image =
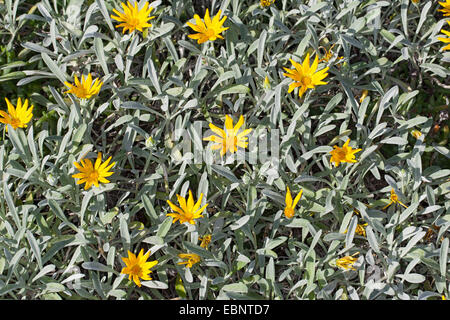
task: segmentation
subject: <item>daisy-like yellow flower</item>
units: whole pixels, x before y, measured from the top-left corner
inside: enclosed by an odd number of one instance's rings
[[[211,19],[208,8],[206,11],[204,18],[204,22],[196,13],[194,17],[196,24],[194,24],[187,22],[188,26],[198,33],[188,35],[188,37],[197,41],[199,45],[207,41],[214,41],[218,38],[223,40],[222,32],[228,29],[228,27],[224,28],[223,25],[228,16],[224,16],[221,20],[220,17],[222,13],[220,9],[217,14]]]
[[[303,191],[303,189],[302,188],[293,201],[289,187],[287,187],[287,190],[285,198],[285,206],[286,204],[284,211],[285,216],[290,219],[291,218],[294,216],[295,208],[302,195]]]
[[[268,76],[266,76],[264,80],[263,88],[264,87],[266,89],[270,89],[271,87],[270,81]]]
[[[143,252],[144,252],[142,248],[137,257],[132,252],[128,251],[128,258],[122,257],[123,262],[127,265],[121,271],[122,274],[129,274],[129,280],[133,280],[137,286],[141,287],[140,277],[143,280],[153,280],[148,274],[152,272],[150,269],[155,266],[158,262],[157,260],[153,261],[147,262],[147,260],[150,254],[149,250],[144,256]]]
[[[208,249],[208,245],[210,244],[211,240],[211,236],[212,235],[208,234],[203,237],[204,238],[199,237],[199,239],[201,242],[200,247],[207,249]]]
[[[154,16],[149,16],[151,12],[154,8],[149,6],[148,2],[145,3],[143,7],[139,10],[137,1],[133,4],[129,0],[125,6],[125,3],[120,3],[123,9],[123,13],[113,9],[113,12],[117,15],[111,15],[111,18],[119,22],[123,22],[116,26],[116,28],[123,27],[123,35],[128,29],[129,34],[136,30],[143,32],[143,28],[148,28],[152,26],[148,21],[155,18]]]
[[[188,222],[191,224],[196,224],[195,219],[203,217],[202,213],[209,204],[206,204],[200,208],[201,203],[203,196],[202,192],[198,200],[194,205],[194,199],[191,190],[189,190],[189,196],[187,200],[183,197],[177,194],[178,204],[179,202],[180,207],[178,207],[169,200],[166,201],[174,212],[166,214],[166,216],[170,216],[174,218],[172,224],[179,220],[180,224],[183,224],[184,222]]]
[[[248,144],[246,135],[248,135],[253,129],[247,129],[238,134],[239,129],[240,129],[244,122],[244,117],[241,115],[238,121],[234,127],[232,118],[228,115],[226,115],[225,126],[224,131],[211,123],[209,125],[210,129],[218,136],[212,135],[202,139],[206,141],[212,141],[216,143],[211,146],[211,150],[216,150],[220,149],[220,155],[223,156],[228,150],[232,153],[237,152],[238,147],[246,148]]]
[[[362,150],[363,149],[354,149],[350,146],[349,145],[350,139],[348,139],[342,147],[334,146],[334,150],[330,151],[331,156],[332,155],[330,159],[330,163],[334,162],[336,168],[342,162],[354,163],[358,162],[355,159],[355,153],[356,153]]]
[[[441,32],[445,34],[448,37],[438,37],[437,39],[442,42],[447,43],[449,44],[445,46],[441,49],[445,51],[450,50],[450,31],[447,31],[443,29],[441,29]],[[450,25],[450,20],[445,21]],[[450,15],[450,7],[448,9],[449,10],[449,14],[447,15]],[[449,2],[449,7],[450,5],[450,3]]]
[[[450,16],[450,0],[445,0],[445,2],[437,2],[444,8],[437,10],[444,13],[442,14],[445,16]]]
[[[363,90],[360,98],[359,102],[362,103],[366,97],[367,97],[369,92],[367,91],[369,90]]]
[[[360,236],[366,237],[366,233],[365,228],[368,224],[369,223],[366,223],[362,224],[357,224],[356,228],[355,229],[355,234],[362,235]],[[344,232],[344,234],[346,234],[348,230],[347,228]]]
[[[178,262],[179,265],[185,264],[187,266],[185,267],[191,268],[192,266],[200,261],[200,256],[196,254],[192,253],[188,253],[184,254],[178,254],[178,257],[185,260],[185,261]]]
[[[85,183],[85,190],[89,189],[93,185],[99,188],[99,182],[103,183],[107,183],[111,182],[105,178],[115,173],[109,171],[116,163],[109,164],[112,158],[111,155],[102,165],[102,154],[103,153],[99,152],[96,160],[94,166],[90,159],[81,159],[80,163],[74,162],[75,167],[81,172],[73,175],[72,176],[73,178],[80,179],[75,183],[80,184]]]
[[[0,122],[6,124],[4,125],[10,124],[14,129],[21,128],[26,128],[28,123],[31,121],[33,115],[32,112],[34,106],[32,105],[28,108],[29,101],[26,98],[23,104],[20,98],[18,98],[16,107],[14,107],[10,101],[6,97],[5,99],[7,105],[8,113],[4,111],[0,110]],[[8,129],[6,125],[6,132]]]
[[[82,74],[81,83],[76,75],[75,78],[75,84],[73,85],[66,81],[65,85],[70,88],[70,89],[64,93],[72,93],[77,97],[81,99],[89,99],[94,95],[98,94],[103,84],[104,83],[97,78],[93,83],[92,75],[89,73],[86,79]]]
[[[421,132],[417,130],[412,130],[414,131],[411,131],[412,136],[417,139],[423,134]]]
[[[274,0],[260,0],[260,5],[263,7],[267,7],[274,3],[276,1]]]
[[[388,207],[393,203],[398,203],[404,207],[407,208],[409,208],[404,204],[398,199],[398,195],[395,193],[394,189],[391,189],[390,202],[389,204],[382,208],[382,210],[386,209]]]
[[[357,251],[356,253],[350,256],[346,256],[342,258],[336,260],[336,264],[337,266],[346,270],[353,269],[351,270],[356,270],[353,266],[353,264],[359,259],[353,256],[360,254]]]
[[[325,62],[329,62],[330,59],[333,58],[334,54],[332,51],[332,49],[335,45],[334,43],[327,51],[325,48],[325,54],[319,61],[319,63],[325,61]],[[341,55],[339,58],[339,56],[335,59],[340,60],[344,58]]]
[[[314,89],[318,85],[324,85],[328,82],[321,81],[329,74],[325,72],[330,68],[327,67],[316,72],[319,63],[317,54],[315,57],[314,61],[312,65],[310,65],[310,56],[308,52],[302,64],[300,64],[290,59],[290,61],[294,67],[294,69],[283,68],[288,73],[284,73],[283,75],[290,78],[295,81],[289,85],[288,93],[292,92],[295,88],[300,87],[299,92],[300,99],[308,89]]]

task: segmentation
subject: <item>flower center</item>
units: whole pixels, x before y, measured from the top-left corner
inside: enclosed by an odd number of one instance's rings
[[[307,76],[303,76],[303,77],[301,81],[302,85],[307,87],[308,86],[312,83],[312,81],[311,77]]]
[[[339,148],[341,149],[336,149],[336,151],[338,158],[343,159],[347,158],[346,157],[346,153],[344,149],[345,148]]]
[[[229,135],[228,134],[225,141],[226,147],[227,149],[235,151],[234,150],[234,148],[237,144],[237,138],[233,133]]]
[[[141,267],[137,264],[135,265],[131,268],[131,273],[134,275],[139,275],[141,271]]]
[[[207,29],[205,33],[206,36],[211,40],[215,40],[217,38],[215,33],[214,29]]]
[[[21,126],[22,123],[20,119],[18,118],[11,118],[11,122],[10,125],[15,129]]]
[[[190,220],[192,220],[193,216],[193,211],[192,213],[189,209],[188,211],[185,211],[184,214],[185,219]]]
[[[130,27],[135,28],[139,25],[140,25],[140,20],[138,18],[132,17],[130,19],[129,17],[128,23]]]
[[[286,207],[284,211],[286,217],[288,218],[292,218],[294,214],[294,209],[290,207]]]
[[[95,170],[91,172],[90,172],[88,177],[90,181],[91,180],[92,181],[93,180],[97,181],[99,177],[99,173]]]

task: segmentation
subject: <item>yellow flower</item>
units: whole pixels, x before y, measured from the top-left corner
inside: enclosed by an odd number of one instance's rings
[[[149,17],[150,13],[155,8],[149,6],[148,2],[145,3],[143,7],[139,10],[137,2],[134,2],[134,7],[128,0],[126,5],[123,3],[121,3],[124,12],[122,13],[113,8],[113,12],[118,16],[112,15],[111,14],[111,18],[119,22],[123,22],[116,26],[116,28],[123,27],[123,34],[128,30],[130,35],[136,29],[143,32],[143,28],[147,28],[153,26],[148,21],[155,18],[154,16]]]
[[[294,69],[283,68],[287,73],[282,74],[294,80],[289,86],[288,93],[292,92],[295,88],[300,87],[299,92],[299,97],[301,98],[307,89],[314,89],[318,85],[324,85],[328,82],[321,81],[329,74],[325,73],[329,68],[327,67],[317,72],[316,72],[318,65],[318,56],[316,55],[315,59],[312,65],[310,67],[310,57],[309,52],[301,65],[290,58],[290,61],[294,67]]]
[[[155,266],[158,262],[157,260],[149,262],[147,260],[150,254],[149,250],[144,256],[142,248],[137,257],[132,252],[128,251],[128,258],[122,257],[123,262],[127,265],[121,271],[122,274],[129,274],[129,280],[133,280],[140,288],[141,286],[139,278],[145,280],[153,280],[148,274],[152,272],[150,269]]]
[[[355,233],[364,237],[366,237],[366,234],[365,227],[369,224],[365,223],[363,224],[357,224],[355,231]],[[347,233],[348,229],[347,228],[344,232],[344,234]]]
[[[201,202],[203,197],[203,193],[201,193],[197,203],[194,204],[194,199],[191,190],[189,190],[189,197],[187,200],[183,197],[177,194],[178,203],[181,205],[178,207],[169,200],[166,201],[174,212],[168,214],[166,215],[174,218],[172,222],[174,224],[178,219],[181,225],[185,222],[189,222],[191,224],[196,224],[195,219],[203,217],[202,213],[209,204],[206,204],[200,208]]]
[[[450,16],[450,0],[445,0],[445,2],[437,2],[444,8],[437,10],[444,13],[443,15],[446,16]]]
[[[394,190],[395,189],[391,189],[390,202],[389,204],[382,208],[382,210],[386,209],[388,207],[393,203],[398,203],[403,206],[403,207],[408,208],[407,206],[400,201],[399,202],[398,197]]]
[[[99,152],[96,160],[94,166],[90,159],[81,159],[80,161],[81,165],[76,162],[74,162],[75,167],[82,172],[75,174],[71,176],[78,179],[77,184],[85,183],[85,190],[89,189],[93,184],[97,187],[99,187],[99,182],[104,183],[109,183],[110,181],[104,178],[111,176],[115,172],[108,172],[115,164],[115,162],[109,165],[109,163],[112,158],[113,157],[109,157],[102,165],[101,161],[103,153]]]
[[[260,0],[260,5],[263,7],[267,7],[274,3],[276,1],[274,0]]]
[[[209,125],[210,129],[218,136],[212,135],[202,139],[206,141],[212,141],[216,143],[211,146],[211,150],[216,150],[221,149],[220,154],[222,157],[228,150],[232,153],[237,152],[237,147],[246,148],[248,144],[246,135],[248,135],[253,129],[247,129],[238,134],[239,129],[244,124],[244,119],[242,115],[240,116],[239,120],[233,128],[233,119],[228,115],[226,115],[225,126],[224,131],[211,123]]]
[[[422,134],[421,132],[417,130],[414,130],[410,133],[412,134],[414,138],[418,139]]]
[[[355,153],[356,153],[362,150],[363,149],[351,149],[353,148],[349,146],[350,139],[348,139],[344,145],[343,146],[343,147],[334,146],[334,150],[333,150],[329,153],[333,156],[330,159],[330,163],[333,162],[335,163],[335,167],[339,166],[340,162],[356,163],[355,157]]]
[[[70,88],[70,89],[64,93],[71,93],[81,99],[89,99],[93,96],[99,93],[100,89],[103,84],[104,83],[97,78],[93,83],[92,79],[92,75],[89,73],[86,79],[83,74],[81,78],[81,84],[76,75],[75,77],[75,84],[73,85],[65,81],[65,85]]]
[[[191,253],[193,254],[185,253],[187,254],[178,254],[178,255],[181,259],[185,259],[187,261],[178,262],[179,265],[185,264],[187,266],[185,267],[191,268],[192,266],[200,261],[200,256],[196,254]]]
[[[28,109],[28,99],[25,99],[23,105],[20,98],[18,98],[17,103],[16,109],[7,98],[5,98],[6,104],[7,102],[8,114],[4,111],[0,110],[0,116],[3,118],[0,118],[0,122],[6,124],[4,125],[10,124],[14,129],[21,128],[26,128],[28,123],[31,121],[33,115],[32,112],[34,106],[32,105]],[[8,129],[6,125],[6,132]]]
[[[212,235],[208,234],[203,237],[204,238],[199,237],[199,239],[201,242],[200,247],[207,249],[209,244],[210,244],[211,240],[211,236]]]
[[[412,2],[416,4],[420,2],[420,0],[412,0]]]
[[[447,31],[443,29],[441,29],[441,32],[445,34],[448,37],[438,37],[437,39],[442,42],[447,43],[449,44],[445,46],[441,49],[445,51],[450,50],[450,31]],[[446,15],[450,15],[450,2],[448,5],[448,14]],[[450,25],[450,20],[445,21]]]
[[[446,295],[442,295],[442,299],[441,297],[442,300],[446,300],[448,299],[444,296]]]
[[[360,98],[359,102],[362,103],[366,97],[367,97],[369,92],[367,91],[369,90],[364,90],[363,89],[362,94]]]
[[[325,61],[325,62],[329,62],[329,60],[334,56],[334,52],[333,54],[332,49],[335,45],[334,43],[325,54],[319,61],[319,63]],[[339,56],[335,59],[339,60],[343,59],[342,55],[340,58]]]
[[[263,88],[264,87],[266,89],[270,89],[271,87],[270,81],[268,76],[266,76],[264,80]]]
[[[357,252],[351,256],[346,256],[342,258],[336,260],[336,265],[346,270],[350,269],[355,270],[356,270],[353,266],[353,265],[357,260],[357,258],[353,256],[360,254]]]
[[[294,216],[294,211],[296,206],[302,195],[303,191],[303,189],[299,192],[293,201],[289,187],[287,187],[287,191],[285,199],[285,203],[286,205],[284,211],[285,216],[290,219],[291,218]]]
[[[220,9],[215,17],[211,20],[208,8],[206,11],[204,18],[204,22],[196,13],[194,17],[196,24],[194,24],[187,22],[188,26],[198,33],[188,35],[189,38],[197,40],[198,44],[201,44],[207,41],[214,41],[218,38],[223,40],[223,36],[220,35],[222,32],[228,29],[228,27],[224,28],[222,26],[228,16],[224,16],[220,21],[221,11]]]

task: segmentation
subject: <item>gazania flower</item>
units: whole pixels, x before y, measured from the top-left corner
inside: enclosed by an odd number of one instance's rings
[[[137,257],[132,252],[128,251],[128,258],[122,257],[123,262],[127,265],[121,271],[122,274],[129,274],[129,280],[134,280],[135,284],[141,287],[140,278],[143,280],[153,280],[148,274],[152,272],[150,269],[155,266],[158,262],[157,260],[149,262],[147,260],[150,254],[149,250],[144,256],[143,252],[144,252],[142,248]]]
[[[353,266],[353,265],[357,260],[359,258],[354,257],[354,256],[359,254],[359,252],[357,252],[351,256],[346,256],[342,258],[336,260],[336,265],[346,270],[353,269],[351,270],[356,270]]]
[[[13,106],[9,100],[5,98],[7,104],[8,114],[4,111],[0,110],[0,122],[6,124],[4,125],[10,124],[14,129],[21,128],[26,128],[28,123],[31,121],[33,114],[32,115],[33,105],[28,108],[29,101],[26,98],[23,104],[20,98],[18,98],[16,107]],[[6,132],[8,129],[6,125]]]
[[[185,264],[187,266],[185,267],[191,268],[192,266],[200,261],[200,256],[196,254],[192,253],[188,253],[184,254],[178,254],[178,257],[185,260],[185,261],[178,262],[179,265]]]
[[[285,198],[285,203],[286,205],[284,211],[285,216],[290,219],[291,218],[293,217],[295,208],[302,195],[303,191],[303,189],[302,188],[293,201],[289,187],[287,187],[287,190]]]
[[[113,8],[113,12],[118,16],[112,15],[111,14],[111,18],[119,22],[123,22],[116,26],[116,28],[124,27],[122,31],[124,34],[128,29],[131,34],[135,29],[143,32],[143,28],[147,28],[153,26],[148,21],[155,18],[154,16],[149,16],[151,12],[154,8],[149,6],[148,2],[145,3],[143,7],[139,11],[137,0],[134,4],[134,7],[128,0],[126,5],[123,3],[121,3],[124,12],[122,13]]]
[[[282,74],[288,77],[295,81],[289,85],[288,93],[292,92],[295,88],[300,87],[299,92],[299,97],[301,98],[307,89],[314,89],[318,85],[324,85],[328,82],[321,81],[329,74],[325,72],[330,68],[327,67],[321,70],[316,72],[318,65],[318,56],[316,55],[313,63],[310,67],[310,57],[309,52],[301,65],[290,58],[290,61],[294,67],[294,69],[283,68],[287,73]]]
[[[96,160],[94,166],[90,159],[81,159],[80,163],[74,162],[75,167],[82,172],[75,174],[71,176],[78,179],[77,184],[85,183],[85,190],[89,189],[93,185],[99,188],[99,182],[103,183],[107,183],[111,182],[105,178],[110,176],[115,172],[108,172],[115,164],[115,162],[109,165],[109,163],[112,158],[113,157],[109,157],[102,165],[102,154],[103,153],[99,152]]]
[[[203,237],[204,238],[199,237],[199,239],[201,242],[200,247],[207,249],[209,244],[210,244],[211,240],[211,236],[212,235],[208,234]]]
[[[183,197],[177,194],[177,198],[180,205],[180,207],[178,207],[169,200],[166,200],[173,212],[166,215],[174,218],[172,224],[179,220],[180,224],[183,224],[184,222],[188,222],[191,224],[196,224],[195,219],[203,217],[202,213],[209,204],[206,204],[200,208],[201,202],[203,197],[203,193],[201,193],[197,203],[194,204],[194,199],[191,190],[189,190],[189,197],[187,200]]]
[[[366,97],[367,97],[369,92],[367,91],[369,90],[363,90],[360,98],[359,102],[362,103]]]
[[[438,37],[437,39],[442,42],[447,43],[449,44],[445,46],[441,49],[445,51],[450,50],[450,31],[447,31],[443,29],[441,29],[441,32],[445,34],[448,37]],[[450,2],[448,5],[448,14],[446,15],[450,15]],[[450,20],[445,21],[450,25]],[[446,0],[449,1],[450,1],[450,0]]]
[[[330,59],[333,58],[334,54],[332,51],[332,49],[335,45],[334,43],[327,51],[325,48],[325,54],[319,61],[319,63],[325,61],[325,62],[329,62]],[[342,55],[340,58],[339,56],[335,59],[339,60],[343,59]]]
[[[263,87],[266,89],[270,89],[271,87],[270,81],[268,76],[266,76],[264,80]]]
[[[260,5],[263,7],[267,7],[274,3],[276,1],[274,0],[260,0]]]
[[[205,138],[202,140],[208,141],[212,141],[217,143],[211,146],[211,150],[216,150],[220,149],[220,155],[223,156],[228,150],[232,153],[237,152],[237,147],[246,148],[248,144],[246,135],[248,135],[253,129],[247,129],[238,134],[239,129],[244,124],[244,119],[242,115],[240,116],[239,120],[233,128],[233,121],[230,116],[226,115],[225,126],[224,131],[211,123],[209,125],[210,129],[218,136],[213,135]]]
[[[450,0],[445,0],[445,2],[437,2],[444,8],[437,10],[444,13],[442,14],[445,16],[450,16]]]
[[[418,139],[422,134],[420,131],[416,130],[412,130],[411,133],[414,138]]]
[[[223,40],[222,32],[228,29],[228,27],[221,27],[227,18],[225,15],[220,21],[221,11],[220,9],[215,17],[211,20],[208,8],[206,11],[204,18],[204,22],[196,13],[194,17],[196,24],[194,24],[187,22],[188,26],[198,33],[188,35],[189,38],[197,40],[198,44],[201,44],[207,41],[214,41],[218,38]]]
[[[362,235],[360,236],[366,237],[366,234],[365,227],[369,224],[365,223],[363,224],[357,224],[356,228],[355,229],[355,234]],[[347,233],[348,229],[347,228],[344,232],[344,234]]]
[[[65,85],[70,88],[70,89],[64,93],[71,93],[81,99],[89,99],[93,96],[99,93],[100,89],[103,84],[98,78],[93,82],[91,73],[89,73],[86,79],[83,74],[81,78],[81,84],[76,75],[75,77],[75,84],[73,85],[68,82],[65,82]]]
[[[333,161],[336,167],[342,162],[354,163],[358,161],[355,160],[355,153],[356,153],[362,150],[363,149],[353,149],[353,148],[349,146],[350,139],[348,139],[344,145],[343,146],[343,147],[334,146],[334,150],[333,150],[329,153],[333,156],[330,159],[330,163]]]
[[[395,189],[391,189],[390,202],[389,204],[382,208],[382,210],[386,209],[388,207],[393,203],[398,203],[404,207],[407,208],[409,208],[399,200],[397,195],[394,190]]]

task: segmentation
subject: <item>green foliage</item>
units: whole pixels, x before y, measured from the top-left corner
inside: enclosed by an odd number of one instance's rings
[[[2,96],[14,100],[28,98],[34,106],[33,119],[27,128],[4,130],[0,142],[0,297],[7,299],[329,299],[436,299],[449,296],[450,156],[448,137],[449,52],[442,51],[443,43],[436,39],[446,22],[436,1],[356,0],[280,0],[263,9],[257,0],[234,0],[216,1],[178,0],[154,1],[152,27],[143,32],[124,33],[110,17],[113,8],[120,9],[120,1],[43,0],[39,1],[0,1],[0,81]],[[278,129],[280,145],[278,167],[269,160],[248,161],[258,151],[246,149],[246,162],[193,164],[178,148],[182,138],[175,133],[186,129],[194,146],[207,146],[195,134],[197,120],[222,126],[226,114],[245,117],[245,126],[271,140]],[[283,67],[291,68],[290,59],[301,63],[307,53],[322,55],[332,47],[333,57],[318,68],[329,66],[327,84],[308,90],[302,99],[287,90],[290,80],[283,75]],[[85,191],[72,176],[77,171],[73,164],[84,157],[94,159],[99,151],[116,162],[111,182]],[[186,24],[196,13],[203,17],[206,7],[214,14],[220,9],[226,17],[224,39],[199,45],[187,36],[193,32]],[[207,209],[195,225],[173,223],[166,200],[176,200],[176,193],[186,197],[190,188],[197,200],[202,192]],[[148,280],[139,288],[121,272],[128,249],[137,254],[141,248],[151,251],[150,260],[159,260]],[[67,94],[65,82],[89,73],[105,82],[98,96],[86,101]],[[348,138],[357,149],[357,162],[331,166],[329,153],[335,145],[342,146]],[[303,195],[291,220],[283,215],[287,185],[295,196],[303,188]],[[336,266],[336,260],[359,251],[356,270],[344,270]],[[179,264],[178,253],[197,253],[202,260],[191,268]],[[393,202],[386,210],[392,188],[407,208]],[[209,249],[201,248],[199,239],[206,234],[213,234]],[[367,222],[366,236],[353,233],[358,223]],[[417,129],[423,134],[417,139],[410,132]],[[368,90],[368,96],[360,101],[363,90]],[[263,85],[267,76],[271,85]],[[2,99],[0,109],[7,110]]]

